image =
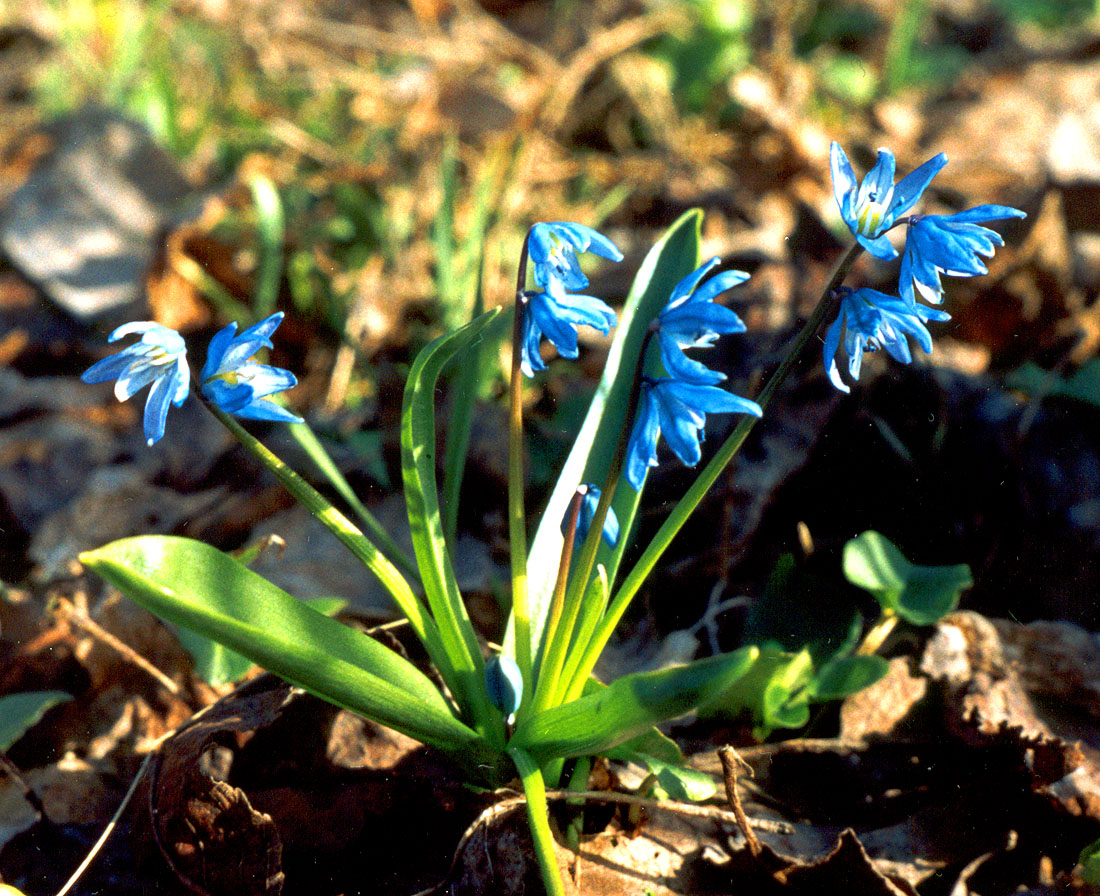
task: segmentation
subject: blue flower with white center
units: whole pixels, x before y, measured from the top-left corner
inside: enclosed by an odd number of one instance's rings
[[[582,324],[595,328],[606,336],[617,321],[616,313],[600,299],[590,296],[566,293],[560,281],[551,279],[545,290],[528,295],[525,312],[521,350],[521,366],[525,376],[533,376],[534,372],[547,369],[539,350],[541,338],[545,335],[563,358],[574,358],[578,357],[577,326]]]
[[[585,485],[586,490],[582,498],[577,524],[576,540],[581,543],[586,539],[591,527],[601,495],[601,490],[593,485]],[[613,509],[609,507],[602,529],[602,537],[609,547],[615,547],[619,536],[619,524]],[[561,525],[563,537],[567,537],[567,527],[569,514],[568,509]]]
[[[663,364],[667,373],[683,382],[704,385],[713,385],[725,379],[725,375],[687,357],[683,350],[688,348],[711,347],[720,334],[745,332],[746,327],[737,314],[730,309],[712,302],[717,295],[748,280],[749,274],[739,271],[725,271],[700,284],[708,272],[721,262],[719,258],[714,258],[680,281],[674,289],[668,303],[657,319],[656,326]]]
[[[848,158],[838,143],[832,142],[830,155],[833,190],[843,218],[859,243],[871,254],[882,259],[892,259],[898,254],[885,234],[919,199],[935,175],[947,162],[946,154],[941,153],[928,160],[895,185],[893,181],[895,170],[895,158],[888,149],[879,149],[877,161],[859,185]]]
[[[206,361],[200,374],[202,394],[224,412],[244,418],[294,423],[303,422],[301,418],[265,397],[295,387],[297,380],[293,374],[281,368],[255,363],[251,357],[261,349],[273,347],[270,337],[283,320],[283,312],[278,312],[236,335],[237,323],[231,323],[214,336],[209,345]]]
[[[932,338],[925,324],[928,321],[946,321],[951,319],[947,312],[921,305],[912,305],[899,298],[868,288],[854,290],[842,286],[838,291],[840,298],[840,309],[837,318],[827,331],[824,342],[824,359],[829,378],[838,389],[846,393],[850,390],[840,377],[836,357],[840,344],[841,330],[844,329],[844,347],[849,359],[848,371],[852,380],[858,380],[864,351],[872,352],[884,347],[900,363],[909,363],[912,358],[907,338],[913,336],[926,354],[932,352]]]
[[[906,244],[901,264],[899,286],[900,296],[912,305],[916,304],[915,288],[928,301],[938,304],[943,301],[943,291],[940,274],[961,277],[970,277],[987,273],[987,268],[979,256],[992,257],[996,248],[1004,244],[1003,238],[996,232],[980,225],[989,221],[1026,217],[1026,213],[1014,208],[997,205],[984,205],[948,216],[934,215],[912,216],[907,229]]]
[[[169,405],[181,406],[188,396],[190,372],[186,360],[186,348],[180,333],[153,322],[134,322],[117,327],[107,341],[112,342],[131,334],[141,334],[141,339],[115,355],[100,360],[82,374],[81,379],[90,384],[116,379],[114,394],[119,401],[126,401],[147,385],[151,385],[144,411],[144,434],[150,446],[163,437]]]
[[[592,228],[570,222],[536,223],[529,233],[528,254],[534,266],[534,280],[540,289],[547,290],[552,281],[556,281],[567,290],[585,289],[590,282],[580,269],[577,256],[577,252],[590,252],[616,262],[623,260],[622,254],[610,240]]]
[[[703,438],[707,413],[745,413],[757,417],[762,416],[762,409],[755,402],[739,397],[712,385],[687,383],[668,377],[653,378],[645,377],[642,384],[636,421],[628,442],[625,466],[627,480],[636,491],[640,491],[649,467],[657,466],[657,441],[663,432],[669,446],[686,466],[695,466],[701,458],[700,442]]]

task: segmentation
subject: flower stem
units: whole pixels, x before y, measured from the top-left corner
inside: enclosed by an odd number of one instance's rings
[[[577,526],[587,487],[582,484],[576,490],[569,506],[559,568],[544,630],[544,642],[548,647],[539,661],[538,683],[532,705],[535,711],[545,707],[547,689],[552,693],[554,683],[546,672],[560,669],[562,653],[566,639],[557,636],[562,615],[576,537]]]
[[[672,511],[621,584],[591,640],[580,657],[569,682],[565,700],[577,696],[624,612],[669,545],[742,446],[759,418],[744,416]],[[765,409],[789,374],[806,346],[817,333],[834,304],[834,292],[843,281],[863,249],[858,242],[853,244],[837,265],[812,313],[795,338],[783,360],[755,399],[761,408]]]
[[[564,896],[564,889],[554,848],[554,842],[550,827],[544,779],[538,766],[528,754],[518,748],[507,748],[515,764],[521,780],[527,800],[527,813],[535,851],[546,890],[547,896]]]
[[[262,465],[275,475],[287,490],[305,507],[371,571],[392,596],[448,685],[454,690],[457,680],[454,668],[444,648],[438,627],[413,592],[408,582],[390,560],[346,517],[297,473],[240,425],[237,421],[214,406],[204,401],[205,406]]]
[[[514,621],[516,659],[524,684],[524,695],[533,691],[533,668],[531,632],[528,598],[526,521],[524,497],[525,483],[523,456],[523,414],[522,403],[523,379],[521,363],[524,332],[524,320],[527,310],[526,282],[530,235],[529,230],[523,244],[518,268],[512,346],[510,392],[508,491],[508,513],[512,590],[512,610]]]

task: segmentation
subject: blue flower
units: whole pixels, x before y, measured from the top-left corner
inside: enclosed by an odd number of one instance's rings
[[[510,723],[521,703],[523,690],[522,674],[517,664],[510,656],[503,654],[496,654],[485,663],[485,685],[491,704],[504,713]]]
[[[987,268],[979,256],[992,257],[995,248],[1004,244],[1002,237],[994,231],[979,224],[990,221],[1026,217],[1025,213],[1017,209],[998,205],[985,205],[947,216],[935,215],[913,216],[908,224],[906,244],[901,264],[899,290],[902,297],[912,305],[916,304],[915,287],[926,300],[937,304],[944,301],[940,273],[963,278],[987,273]]]
[[[535,281],[540,289],[548,289],[551,282],[557,280],[567,291],[587,288],[589,281],[579,267],[577,253],[589,251],[616,262],[623,260],[622,254],[611,241],[593,229],[579,224],[564,222],[534,224],[529,234],[528,253],[533,264]]]
[[[740,271],[728,271],[718,274],[699,286],[704,276],[721,261],[714,258],[680,281],[674,289],[668,303],[657,319],[657,331],[663,364],[667,373],[683,382],[704,385],[713,385],[725,379],[725,375],[688,358],[683,351],[687,348],[710,347],[720,334],[744,332],[746,327],[734,311],[711,301],[719,294],[747,280],[749,275]]]
[[[877,162],[858,186],[852,167],[839,143],[833,142],[830,155],[833,190],[843,218],[858,241],[868,252],[881,259],[892,259],[898,254],[885,234],[899,218],[916,203],[935,175],[947,162],[946,154],[941,153],[931,158],[895,185],[893,181],[895,170],[895,158],[889,150],[879,149]]]
[[[921,305],[914,306],[898,298],[867,288],[855,290],[842,286],[838,292],[840,296],[840,309],[837,318],[827,331],[824,343],[824,359],[829,378],[838,389],[846,393],[850,390],[840,377],[835,357],[840,345],[841,329],[845,331],[844,346],[849,359],[848,371],[853,380],[858,380],[864,351],[874,351],[884,347],[889,354],[901,363],[909,363],[912,359],[907,337],[913,336],[926,354],[932,352],[932,338],[924,322],[951,320],[946,312]]]
[[[701,458],[700,442],[703,437],[707,413],[747,413],[759,418],[763,411],[756,403],[729,393],[713,385],[685,383],[669,377],[646,378],[642,382],[637,418],[627,446],[626,479],[636,491],[640,491],[649,467],[657,466],[657,441],[662,432],[674,453],[688,466],[695,466]]]
[[[586,539],[592,524],[601,495],[601,490],[593,485],[585,485],[586,490],[583,496],[578,517],[576,537],[577,541],[582,543]],[[602,537],[609,547],[615,547],[619,536],[619,524],[613,509],[609,507],[602,529]],[[563,537],[567,537],[568,509],[561,525]]]
[[[140,341],[127,347],[117,354],[100,360],[82,374],[81,379],[87,383],[99,383],[116,378],[114,393],[118,401],[126,401],[146,385],[151,385],[144,411],[144,433],[149,446],[163,437],[169,405],[181,406],[188,396],[190,372],[186,360],[186,345],[178,332],[153,322],[134,322],[117,327],[107,341],[112,342],[131,334],[141,334]]]
[[[536,372],[547,369],[539,351],[540,339],[545,335],[563,358],[574,358],[578,357],[577,326],[582,324],[590,326],[607,335],[618,320],[615,312],[600,299],[590,296],[566,293],[561,283],[553,279],[548,282],[547,290],[531,294],[527,297],[521,349],[521,364],[524,374],[530,377]]]
[[[290,372],[280,368],[255,363],[250,359],[260,348],[273,348],[270,337],[283,320],[283,312],[278,312],[236,335],[237,323],[230,324],[217,333],[210,342],[206,361],[201,372],[201,390],[204,396],[223,411],[244,418],[288,422],[302,422],[301,418],[264,397],[293,388],[297,383],[296,377]]]

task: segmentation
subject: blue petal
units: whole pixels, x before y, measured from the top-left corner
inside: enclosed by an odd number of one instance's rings
[[[858,187],[855,175],[848,158],[839,144],[835,141],[831,144],[830,153],[830,163],[834,196],[845,220],[851,227],[853,202]]]
[[[89,384],[101,383],[116,378],[122,374],[136,361],[146,357],[145,351],[139,344],[127,348],[120,352],[102,359],[94,364],[81,375],[82,381]]]
[[[701,363],[687,357],[674,338],[662,331],[658,335],[662,361],[666,371],[670,376],[688,383],[707,384],[713,385],[726,379],[725,374],[712,370]]]
[[[597,231],[587,226],[570,222],[554,222],[550,226],[558,230],[561,235],[569,239],[577,251],[587,251],[616,262],[621,261],[623,256],[613,242]]]
[[[222,329],[212,338],[208,346],[206,360],[200,373],[200,380],[204,381],[220,373],[227,372],[222,367],[222,362],[225,354],[235,337],[238,323],[233,322]]]
[[[859,243],[871,254],[878,258],[885,260],[890,260],[896,257],[898,253],[885,233],[874,239],[870,239],[856,232],[855,236]]]
[[[888,195],[894,188],[895,159],[893,153],[889,149],[882,148],[878,150],[876,163],[865,177],[859,189],[856,199],[856,207],[860,209],[869,198],[874,195],[876,202],[883,203]]]
[[[278,422],[297,423],[304,422],[301,417],[266,399],[256,399],[233,413],[237,416],[243,418]]]
[[[948,160],[946,154],[941,152],[924,163],[900,181],[894,188],[894,196],[889,209],[889,221],[891,225],[896,218],[905,214],[919,199],[937,173],[946,165]]]
[[[144,434],[149,447],[162,438],[165,432],[167,414],[172,398],[170,381],[166,378],[161,378],[154,381],[147,397],[144,413],[143,424]]]
[[[720,273],[709,279],[696,291],[691,296],[689,302],[693,304],[712,301],[719,294],[745,282],[751,277],[748,273],[737,270],[729,270]]]
[[[641,491],[649,467],[656,466],[656,444],[660,434],[659,416],[651,385],[647,383],[643,385],[635,424],[628,442],[625,473],[628,483],[637,491]]]
[[[690,297],[707,273],[720,263],[720,258],[715,257],[700,266],[694,271],[679,281],[671,293],[670,298],[662,314],[671,310]]]
[[[850,388],[844,383],[839,374],[839,369],[836,362],[836,355],[839,350],[841,333],[844,323],[845,314],[842,307],[836,319],[826,332],[824,343],[824,360],[828,376],[832,383],[841,391],[846,393],[850,392]]]

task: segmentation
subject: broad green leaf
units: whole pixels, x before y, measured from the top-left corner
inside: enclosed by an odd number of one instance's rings
[[[1084,847],[1079,855],[1078,864],[1082,881],[1089,887],[1095,889],[1100,889],[1100,839]]]
[[[717,790],[714,780],[708,775],[700,771],[664,761],[656,757],[632,751],[625,751],[621,746],[613,752],[613,758],[635,762],[644,766],[653,774],[661,791],[657,797],[696,802],[709,799],[715,795]]]
[[[54,706],[72,699],[71,695],[58,691],[39,691],[13,694],[0,697],[0,752],[7,751],[29,730],[38,723],[46,712]]]
[[[435,453],[436,440],[434,399],[437,381],[444,367],[461,351],[475,351],[486,330],[499,315],[501,309],[493,309],[459,330],[434,340],[418,354],[406,383],[401,420],[401,450],[404,490],[413,543],[424,589],[448,657],[454,668],[456,696],[463,707],[471,711],[479,729],[489,737],[504,739],[499,712],[491,706],[484,685],[484,666],[476,636],[461,596],[444,536],[436,486]]]
[[[178,640],[193,659],[196,673],[207,683],[215,686],[238,681],[255,665],[251,660],[217,642],[177,625],[174,629]],[[333,616],[344,608],[346,601],[335,597],[321,597],[305,600],[306,605],[327,616]]]
[[[1035,395],[1044,396],[1048,395],[1068,398],[1100,407],[1100,359],[1093,359],[1083,365],[1067,378],[1063,378],[1055,372],[1045,370],[1032,362],[1027,362],[1007,377],[1007,386]]]
[[[932,625],[957,607],[961,592],[972,585],[970,570],[965,564],[933,567],[920,566],[910,563],[890,541],[877,532],[867,531],[845,545],[843,560],[844,573],[850,582],[870,592],[886,611],[897,613],[900,617],[915,625]]]
[[[252,660],[211,639],[184,628],[174,627],[176,636],[180,643],[192,658],[196,674],[209,684],[216,686],[236,681],[243,677],[254,665]]]
[[[518,728],[510,744],[537,756],[541,761],[602,753],[644,732],[653,725],[686,713],[728,688],[751,667],[759,652],[755,647],[746,647],[734,652],[665,670],[624,676],[596,693],[535,714]]]
[[[683,214],[649,252],[635,278],[621,314],[604,371],[583,424],[559,476],[530,547],[528,564],[529,601],[532,629],[533,654],[537,655],[554,585],[563,541],[559,527],[576,487],[582,482],[590,482],[602,488],[624,423],[637,357],[649,324],[664,307],[675,285],[698,266],[702,212],[695,208]],[[612,507],[620,521],[620,543],[614,552],[601,545],[599,559],[606,567],[613,582],[621,555],[627,544],[640,496],[625,484],[617,488]]]
[[[801,650],[779,665],[764,688],[762,706],[762,726],[766,729],[803,727],[809,720],[808,694],[806,690],[813,672],[812,658],[808,650]]]
[[[327,700],[381,722],[426,743],[453,752],[461,747],[482,754],[486,749],[477,734],[454,717],[450,707],[431,680],[402,657],[365,635],[312,609],[224,553],[198,541],[172,536],[144,536],[120,540],[81,555],[81,562],[149,610],[172,624],[184,626],[223,644],[269,670]]]
[[[820,702],[845,698],[866,688],[883,678],[889,670],[889,662],[883,657],[876,655],[839,656],[829,662],[814,675],[809,685],[810,698]]]
[[[807,649],[791,654],[773,643],[759,647],[758,657],[749,671],[704,707],[702,715],[734,718],[748,714],[753,721],[757,735],[762,738],[778,727],[801,727],[808,719],[807,696],[804,692],[813,670],[812,659]]]

